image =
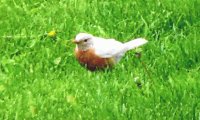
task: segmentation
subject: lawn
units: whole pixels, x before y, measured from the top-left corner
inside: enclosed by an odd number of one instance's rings
[[[174,120],[178,119],[191,120],[200,120],[200,0],[91,0],[54,0],[50,1],[44,0],[1,0],[0,3],[0,119],[5,120],[39,119],[48,120],[64,119],[65,120],[89,119],[108,120],[153,120],[157,119],[162,120]],[[119,63],[111,70],[92,72],[88,71],[79,65],[74,56],[74,51],[75,45],[70,41],[80,32],[86,32],[98,36],[109,38],[114,38],[123,42],[139,37],[146,38],[149,42],[145,45],[141,47],[141,59],[135,56],[136,49],[128,52]],[[55,31],[55,35],[47,34]]]

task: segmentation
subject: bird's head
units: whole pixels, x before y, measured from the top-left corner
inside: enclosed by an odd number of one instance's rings
[[[90,48],[91,46],[92,48],[93,42],[93,35],[85,33],[81,33],[77,34],[74,41],[73,42],[77,45],[78,49],[82,50],[86,50]]]

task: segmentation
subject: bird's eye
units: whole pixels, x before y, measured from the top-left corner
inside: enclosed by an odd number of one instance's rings
[[[83,41],[86,42],[89,40],[87,39],[85,40]]]

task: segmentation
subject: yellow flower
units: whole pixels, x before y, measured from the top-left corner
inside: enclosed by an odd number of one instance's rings
[[[54,30],[50,31],[47,35],[50,37],[55,37],[56,36],[56,32],[57,31]]]

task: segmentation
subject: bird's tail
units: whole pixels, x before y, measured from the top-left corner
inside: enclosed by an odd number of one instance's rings
[[[127,51],[133,49],[134,49],[147,43],[148,41],[142,38],[138,38],[136,39],[135,39],[125,43],[124,44],[126,47]]]

